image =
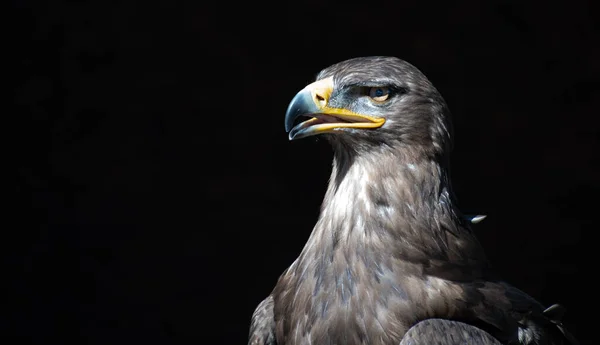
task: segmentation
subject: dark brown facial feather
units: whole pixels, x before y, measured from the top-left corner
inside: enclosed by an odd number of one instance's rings
[[[386,83],[405,88],[406,92],[376,114],[387,118],[384,126],[375,130],[351,130],[327,135],[334,149],[334,158],[331,177],[318,221],[299,257],[281,276],[270,297],[257,310],[256,314],[268,319],[253,318],[252,329],[263,332],[251,331],[251,344],[269,344],[273,337],[278,345],[343,344],[398,345],[409,328],[422,320],[433,318],[451,319],[478,326],[503,341],[519,341],[525,344],[561,344],[559,340],[551,339],[541,322],[542,306],[524,293],[493,277],[483,250],[455,204],[448,169],[448,156],[451,144],[451,129],[448,109],[443,99],[423,74],[413,66],[399,59],[384,57],[350,59],[322,70],[317,79],[333,76],[336,88],[341,89],[359,83]]]
[[[380,113],[388,118],[388,122],[381,128],[375,131],[350,131],[355,135],[343,136],[329,135],[330,140],[349,140],[354,150],[371,147],[369,144],[384,144],[396,146],[402,145],[420,149],[430,155],[447,155],[451,148],[451,140],[452,128],[450,118],[450,113],[444,100],[437,90],[421,72],[409,63],[393,57],[369,57],[344,61],[325,69],[318,75],[317,80],[333,76],[336,89],[343,90],[352,85],[363,84],[367,81],[373,85],[392,85],[406,90],[388,112],[383,108]],[[349,104],[339,104],[334,92],[331,98],[332,106],[340,106]]]

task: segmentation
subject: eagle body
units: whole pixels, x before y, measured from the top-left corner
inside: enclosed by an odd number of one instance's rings
[[[258,306],[252,318],[249,344],[254,345],[339,345],[458,344],[566,344],[569,338],[559,321],[546,314],[542,305],[523,292],[498,279],[493,272],[480,245],[465,219],[456,206],[450,183],[448,160],[451,132],[447,106],[435,88],[415,67],[399,59],[383,57],[349,59],[320,72],[316,84],[302,91],[291,103],[286,120],[291,139],[318,134],[326,134],[334,150],[332,173],[319,218],[305,246],[297,259],[280,277],[271,295]],[[314,117],[296,126],[291,120],[301,116]]]

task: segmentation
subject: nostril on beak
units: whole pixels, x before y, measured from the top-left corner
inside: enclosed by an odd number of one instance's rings
[[[325,97],[324,97],[318,93],[315,93],[314,97],[316,102],[315,103],[322,107],[326,105],[326,101]]]

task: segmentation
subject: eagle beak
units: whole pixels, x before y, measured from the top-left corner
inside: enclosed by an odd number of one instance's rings
[[[312,83],[296,94],[289,105],[285,117],[285,126],[286,132],[289,132],[289,139],[294,140],[314,135],[333,132],[342,128],[371,129],[380,127],[385,123],[385,119],[380,117],[375,117],[357,113],[343,108],[333,108],[328,106],[329,99],[333,91],[333,78],[329,77]],[[294,126],[295,120],[302,116],[311,117],[311,118]]]

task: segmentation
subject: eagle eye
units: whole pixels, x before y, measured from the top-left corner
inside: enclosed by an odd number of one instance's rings
[[[373,101],[378,102],[383,102],[387,100],[389,98],[390,94],[390,88],[386,87],[371,87],[369,90],[369,96]]]

